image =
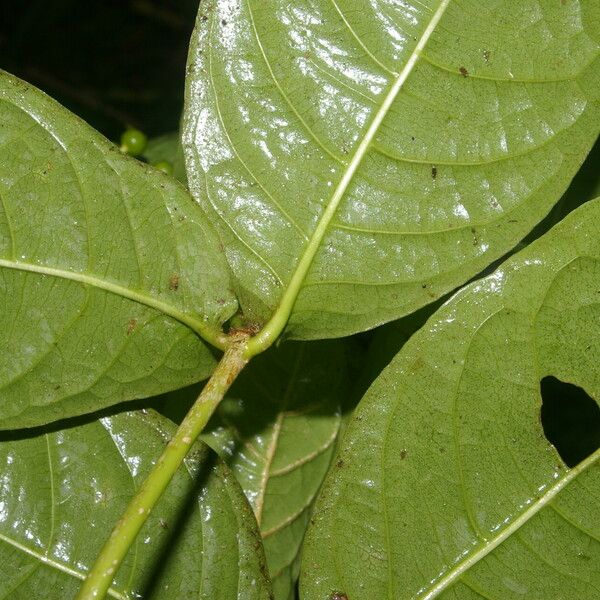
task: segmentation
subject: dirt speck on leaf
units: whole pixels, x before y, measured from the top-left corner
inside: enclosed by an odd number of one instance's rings
[[[135,329],[137,325],[137,320],[133,318],[131,319],[130,319],[127,325],[127,329],[126,331],[127,335],[130,335]]]
[[[422,356],[418,356],[414,362],[412,366],[413,372],[415,372],[421,369],[425,366],[425,362]]]

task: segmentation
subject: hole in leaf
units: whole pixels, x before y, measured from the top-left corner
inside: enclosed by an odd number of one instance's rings
[[[581,388],[572,384],[563,382],[551,376],[542,379],[541,384],[542,405],[541,410],[541,420],[545,436],[550,443],[556,448],[561,458],[567,466],[573,467],[589,456],[600,447],[600,408],[597,402],[592,398]]]

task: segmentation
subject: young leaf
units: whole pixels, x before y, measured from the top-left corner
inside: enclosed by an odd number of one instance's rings
[[[252,505],[260,527],[276,600],[292,600],[299,571],[299,550],[310,515],[312,504],[330,464],[341,420],[341,407],[344,395],[348,391],[345,346],[340,342],[321,342],[313,344],[289,343],[256,358],[243,373],[219,408],[210,430],[202,438],[228,462]]]
[[[34,433],[4,433],[0,445],[1,482],[0,489],[0,577],[3,595],[12,599],[45,598],[72,598],[115,521],[121,514],[131,495],[140,484],[172,434],[173,424],[156,414],[139,412],[119,414],[65,429],[40,429]],[[270,594],[263,554],[254,518],[242,493],[228,469],[221,464],[214,466],[214,455],[199,447],[197,452],[176,475],[167,492],[153,511],[121,569],[117,572],[109,597],[122,599],[143,597],[147,599],[200,598],[208,600],[268,599]]]
[[[327,598],[336,591],[353,600],[389,597],[394,599],[471,598],[559,598],[565,600],[597,597],[600,586],[600,518],[600,449],[574,468],[567,468],[546,438],[540,420],[542,378],[549,375],[584,388],[598,403],[600,399],[600,237],[600,198],[576,210],[550,232],[506,262],[491,275],[464,288],[449,301],[408,342],[363,399],[346,434],[340,454],[341,467],[334,469],[324,486],[315,511],[315,525],[309,529],[302,567],[303,599]]]
[[[201,5],[190,51],[183,138],[190,188],[219,230],[235,279],[235,286],[247,320],[263,323],[273,316],[273,334],[288,321],[288,335],[305,339],[346,335],[407,314],[461,284],[512,248],[551,208],[581,164],[600,128],[599,91],[600,4],[593,2],[496,2],[324,0],[225,0]]]
[[[123,400],[148,396],[191,383],[209,375],[214,365],[213,355],[198,334],[218,344],[220,326],[238,307],[229,284],[228,269],[214,233],[183,187],[153,168],[121,154],[117,148],[40,91],[0,71],[0,348],[0,428],[31,426],[95,410]]]

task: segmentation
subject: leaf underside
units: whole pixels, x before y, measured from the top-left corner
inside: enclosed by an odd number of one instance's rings
[[[39,430],[30,436],[4,432],[0,446],[1,481],[0,493],[0,594],[12,600],[28,600],[32,598],[72,598],[109,532],[174,431],[172,424],[157,413],[120,413],[63,430]],[[116,576],[108,597],[124,599],[142,597],[147,599],[200,598],[208,600],[257,599],[267,600],[271,594],[253,513],[229,470],[221,464],[215,465],[214,454],[198,446],[198,451],[176,475],[167,492],[154,509]]]
[[[153,168],[121,154],[117,148],[41,92],[4,72],[0,76],[0,429],[31,426],[99,409],[128,399],[146,397],[208,377],[216,361],[198,332],[211,339],[238,306],[229,285],[228,269],[217,239],[202,213],[181,185]]]
[[[494,273],[464,288],[442,307],[404,347],[371,388],[354,415],[343,442],[336,468],[328,477],[315,508],[315,525],[310,527],[303,555],[301,587],[303,600],[319,600],[338,590],[353,600],[377,598],[414,599],[448,598],[475,599],[560,598],[566,600],[600,596],[600,449],[572,470],[567,468],[545,437],[540,419],[541,400],[540,381],[549,375],[583,388],[596,402],[600,401],[600,202],[599,198],[576,210],[546,235],[503,264]]]
[[[600,6],[597,2],[513,0],[487,2],[364,0],[224,0],[201,5],[189,57],[183,139],[190,188],[217,228],[234,275],[236,291],[247,319],[260,324],[290,307],[285,291],[301,283],[287,330],[289,337],[308,339],[346,335],[407,314],[460,285],[515,246],[554,205],[583,160],[599,131],[600,48]],[[313,243],[318,248],[307,273],[292,277],[302,258],[308,257]],[[371,140],[370,127],[381,120]]]
[[[313,502],[331,462],[341,421],[341,406],[348,389],[345,347],[340,341],[307,343],[287,343],[255,359],[242,374],[220,406],[203,439],[228,463],[241,485],[255,512],[260,528],[276,600],[295,600],[295,584],[299,573],[299,553]]]

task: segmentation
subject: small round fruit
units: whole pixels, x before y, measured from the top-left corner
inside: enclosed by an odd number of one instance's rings
[[[161,161],[154,164],[153,165],[155,168],[167,174],[168,175],[172,175],[173,173],[173,168],[172,164],[166,161]]]
[[[141,131],[133,128],[129,128],[124,131],[121,137],[121,150],[126,153],[132,156],[138,156],[142,154],[146,147],[147,141],[147,136]]]

